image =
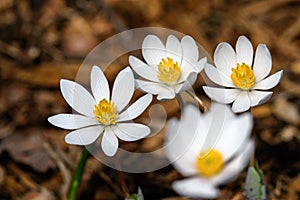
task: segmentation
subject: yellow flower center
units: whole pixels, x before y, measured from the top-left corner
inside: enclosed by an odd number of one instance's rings
[[[196,166],[200,174],[204,176],[208,176],[208,177],[216,174],[221,170],[224,164],[223,157],[221,153],[217,150],[213,149],[211,149],[207,151],[202,151],[197,158],[196,162]]]
[[[112,101],[108,100],[107,100],[104,98],[98,103],[99,104],[94,106],[94,112],[96,120],[103,124],[104,125],[116,124],[116,117],[118,116],[117,112],[117,108]]]
[[[232,70],[231,78],[234,84],[239,88],[243,90],[250,90],[254,84],[255,82],[255,77],[253,71],[251,67],[244,63],[240,64],[242,65],[238,64],[237,63],[237,67],[234,69],[233,67]]]
[[[163,59],[162,60],[159,64],[158,67],[158,75],[159,81],[160,79],[163,83],[170,84],[174,84],[179,79],[180,75],[180,69],[177,61],[175,64],[173,60],[174,59],[167,57],[167,60]]]

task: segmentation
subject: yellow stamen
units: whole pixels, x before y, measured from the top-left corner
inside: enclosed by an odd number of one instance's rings
[[[234,84],[239,88],[243,90],[250,90],[254,84],[255,82],[255,77],[252,68],[248,65],[244,63],[240,64],[242,65],[238,64],[237,63],[237,67],[234,69],[233,67],[232,70],[231,78]]]
[[[175,64],[173,60],[174,59],[167,57],[167,60],[163,59],[162,60],[159,64],[158,67],[158,76],[159,80],[160,80],[165,83],[170,85],[176,83],[180,76],[180,69],[177,61]]]
[[[200,174],[204,176],[211,176],[217,174],[222,168],[224,164],[223,157],[221,153],[217,150],[213,149],[211,149],[207,151],[202,151],[197,158],[196,162],[196,166]]]
[[[96,120],[103,124],[104,125],[116,124],[116,117],[118,116],[117,112],[117,108],[112,101],[108,100],[107,100],[104,98],[98,103],[99,104],[94,106],[94,112]]]

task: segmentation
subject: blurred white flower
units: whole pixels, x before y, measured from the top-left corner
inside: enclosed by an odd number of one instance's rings
[[[248,113],[236,116],[227,105],[215,103],[207,113],[201,114],[197,108],[192,105],[185,106],[181,121],[175,119],[171,119],[167,127],[167,132],[165,145],[166,151],[166,155],[177,171],[188,178],[181,180],[175,181],[172,186],[177,193],[183,196],[188,196],[194,198],[217,198],[219,194],[218,186],[224,184],[237,178],[239,174],[248,163],[253,152],[254,148],[254,142],[250,139],[250,135],[253,124],[252,115]]]
[[[146,63],[133,56],[129,56],[129,62],[134,71],[145,80],[136,80],[137,88],[147,93],[158,95],[157,100],[168,99],[173,99],[176,93],[189,89],[194,83],[196,81],[197,75],[203,68],[207,58],[199,59],[198,47],[192,37],[188,36],[184,36],[181,40],[181,43],[174,35],[169,35],[165,46],[157,36],[153,35],[149,35],[145,37],[142,46],[142,54],[146,62]]]
[[[204,70],[208,77],[215,83],[226,88],[211,87],[205,86],[203,88],[207,95],[214,100],[220,103],[228,104],[233,102],[232,109],[235,113],[246,111],[251,107],[259,105],[267,101],[271,96],[273,92],[266,91],[276,86],[279,82],[284,71],[282,70],[268,77],[272,67],[272,60],[270,52],[265,44],[258,44],[253,62],[253,47],[249,40],[244,36],[240,36],[237,41],[236,46],[236,53],[234,50],[228,43],[224,42],[220,43],[215,50],[214,57],[215,67],[209,64],[206,65]]]
[[[70,130],[77,129],[66,135],[65,139],[66,143],[78,145],[87,145],[95,142],[98,137],[103,134],[101,146],[105,154],[112,157],[116,152],[118,148],[118,141],[117,137],[125,141],[133,141],[146,137],[150,132],[150,128],[140,123],[128,122],[140,115],[152,101],[152,95],[148,94],[143,96],[127,108],[125,108],[132,97],[134,90],[134,79],[132,70],[128,67],[118,73],[114,83],[111,98],[108,82],[101,69],[94,65],[91,72],[91,87],[92,95],[82,86],[75,82],[63,79],[60,82],[60,86],[63,97],[67,102],[78,114],[59,114],[48,118],[48,121],[52,124],[58,127]]]

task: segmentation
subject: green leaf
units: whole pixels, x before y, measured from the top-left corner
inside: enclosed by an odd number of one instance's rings
[[[266,187],[264,181],[264,177],[263,172],[259,167],[257,162],[255,162],[254,166],[250,166],[248,169],[246,180],[246,185],[245,187],[247,195],[247,199],[250,200],[266,200]]]
[[[144,200],[143,194],[141,189],[142,188],[138,187],[138,193],[136,194],[131,194],[130,197],[125,199],[126,200]]]

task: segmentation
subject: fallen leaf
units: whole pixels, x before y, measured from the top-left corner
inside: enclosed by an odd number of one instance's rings
[[[7,151],[13,158],[15,160],[22,163],[30,166],[34,169],[39,172],[46,172],[47,170],[55,168],[56,166],[49,154],[45,150],[43,146],[44,142],[42,136],[43,133],[41,129],[32,128],[28,128],[28,129],[21,131],[16,132],[8,137],[2,140],[0,144],[0,153],[3,151]]]

